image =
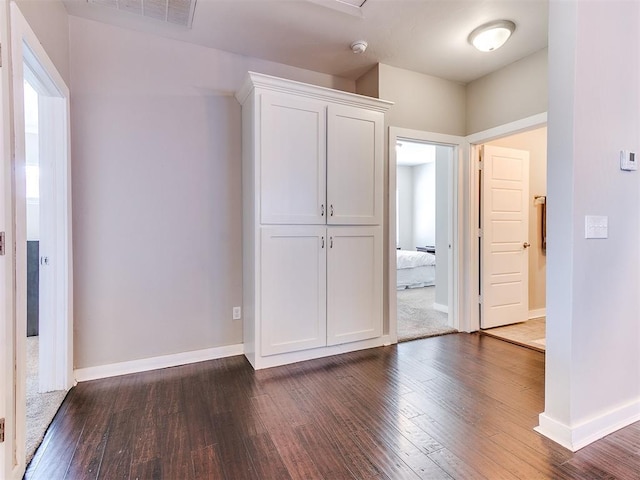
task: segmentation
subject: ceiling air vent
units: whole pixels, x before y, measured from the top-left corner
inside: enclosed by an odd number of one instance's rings
[[[86,0],[91,4],[102,5],[112,7],[122,11],[135,14],[173,24],[191,28],[192,24],[196,0]]]

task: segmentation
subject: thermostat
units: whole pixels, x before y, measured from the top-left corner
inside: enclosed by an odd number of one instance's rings
[[[626,150],[622,150],[620,153],[620,169],[626,171],[633,171],[637,170],[637,162],[636,153]]]

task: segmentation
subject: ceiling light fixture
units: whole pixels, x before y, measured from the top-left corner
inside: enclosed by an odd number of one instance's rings
[[[353,53],[356,54],[361,54],[365,52],[368,46],[367,42],[363,40],[360,40],[353,42],[350,47]]]
[[[468,38],[469,43],[479,50],[485,52],[493,51],[501,47],[510,37],[515,30],[516,26],[514,22],[507,20],[498,20],[482,25],[471,32]]]

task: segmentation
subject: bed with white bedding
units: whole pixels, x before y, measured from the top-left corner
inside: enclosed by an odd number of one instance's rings
[[[435,285],[435,255],[426,252],[397,250],[397,289],[411,288],[415,288]]]

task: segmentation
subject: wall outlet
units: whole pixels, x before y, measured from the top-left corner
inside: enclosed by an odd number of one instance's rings
[[[241,319],[241,307],[239,306],[235,307],[233,307],[233,320],[237,320]]]

